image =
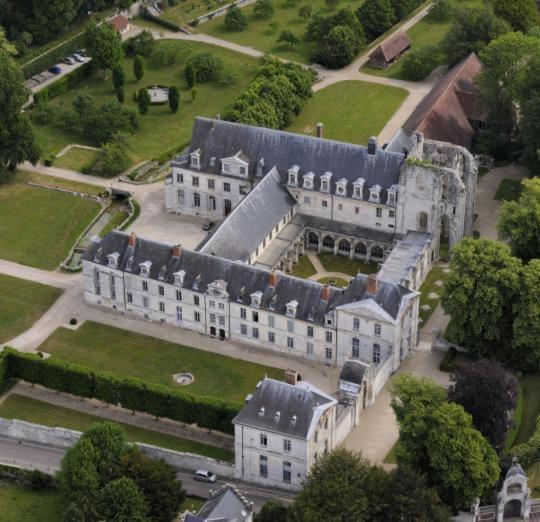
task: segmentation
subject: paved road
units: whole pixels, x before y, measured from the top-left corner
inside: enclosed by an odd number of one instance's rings
[[[66,450],[51,447],[15,441],[10,439],[0,438],[0,464],[10,465],[25,469],[37,469],[49,473],[54,473],[60,469],[60,464]],[[247,484],[237,481],[220,479],[214,484],[194,481],[192,471],[180,471],[177,475],[189,495],[207,498],[210,489],[216,489],[226,483],[234,484],[246,497],[250,501],[254,503],[255,510],[259,509],[267,501],[273,499],[288,504],[295,498],[289,493]]]

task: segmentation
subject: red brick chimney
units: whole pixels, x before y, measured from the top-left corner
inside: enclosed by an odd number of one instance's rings
[[[271,270],[269,274],[269,276],[268,283],[271,288],[275,288],[277,286],[278,280],[278,275],[275,270]]]
[[[328,302],[330,297],[331,290],[331,286],[329,284],[325,284],[322,290],[321,296],[321,300],[325,302]]]
[[[182,252],[182,248],[181,245],[177,245],[173,247],[172,252],[173,257],[180,257]]]
[[[367,293],[375,296],[377,294],[378,288],[378,281],[376,275],[370,274],[367,279],[366,290]]]
[[[136,233],[132,232],[129,237],[128,245],[132,247],[135,247],[137,239]]]

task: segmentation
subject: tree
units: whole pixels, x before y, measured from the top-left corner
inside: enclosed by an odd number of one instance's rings
[[[122,88],[123,90],[125,83],[125,74],[123,68],[119,67],[121,68],[114,69],[113,72],[113,84],[116,91],[117,91]]]
[[[427,76],[439,65],[443,62],[444,58],[438,47],[430,45],[416,49],[414,49],[407,53],[403,59],[402,69],[404,77],[408,80],[413,81],[421,81]]]
[[[74,503],[70,503],[66,509],[63,514],[62,522],[84,522],[84,517],[82,513],[78,507]]]
[[[294,48],[299,45],[300,41],[291,31],[287,30],[283,30],[280,35],[277,41],[279,45],[283,46],[285,48],[290,48],[288,49]]]
[[[404,18],[416,8],[420,5],[421,1],[419,0],[391,0],[391,4],[396,16],[398,20],[402,20]]]
[[[516,359],[519,363],[519,368],[530,370],[539,370],[540,364],[540,259],[535,259],[530,261],[528,265],[524,266],[522,273],[522,282],[520,288],[518,299],[514,305],[514,311],[515,317],[513,325],[513,343]]]
[[[313,13],[313,9],[311,5],[309,4],[304,4],[299,8],[298,15],[302,18],[307,19],[311,18],[311,17]]]
[[[119,103],[123,104],[125,100],[125,92],[124,87],[121,87],[116,90],[117,99]]]
[[[196,77],[195,72],[193,65],[189,62],[186,65],[184,72],[185,78],[188,85],[188,87],[192,88],[195,84]]]
[[[194,87],[190,90],[192,101],[192,102],[196,102],[195,101],[197,97],[198,92],[196,88]]]
[[[271,18],[275,11],[274,5],[272,0],[256,0],[253,10],[253,13],[256,17],[264,19],[265,18]]]
[[[512,26],[514,30],[526,32],[528,30],[539,23],[539,19],[535,0],[492,0],[494,11],[496,15],[505,20]]]
[[[117,138],[103,144],[99,150],[97,158],[91,168],[92,174],[103,177],[112,177],[121,173],[131,164],[127,152],[127,145],[124,140]]]
[[[227,11],[224,19],[224,23],[227,30],[232,31],[240,31],[246,28],[248,24],[248,19],[246,15],[235,5],[231,5]]]
[[[134,75],[137,81],[140,81],[144,76],[145,66],[145,62],[144,58],[140,55],[136,55],[134,61],[133,65]]]
[[[508,201],[503,203],[500,213],[500,219],[498,225],[498,230],[500,239],[509,241],[513,254],[526,263],[532,259],[536,258],[540,258],[540,178],[522,180],[522,192],[518,201]]]
[[[108,522],[148,522],[151,520],[147,516],[147,509],[144,501],[144,497],[138,489],[134,481],[126,477],[121,477],[106,484],[99,494],[98,506],[99,520],[105,520]]]
[[[33,0],[31,6],[31,16],[27,20],[26,30],[33,35],[36,42],[40,43],[48,41],[65,31],[66,29],[74,19],[76,15],[76,11],[74,7],[73,0],[49,0],[46,2],[39,0]]]
[[[21,112],[21,108],[28,98],[28,94],[23,85],[24,79],[18,67],[6,50],[0,47],[0,156],[0,183],[9,181],[15,173],[17,165],[25,161],[29,161],[35,164],[39,157],[39,150],[35,142],[31,126],[27,116]]]
[[[262,507],[259,513],[255,515],[254,522],[288,522],[288,514],[289,510],[284,506],[280,503],[276,501],[270,500],[265,503]]]
[[[522,118],[520,124],[520,130],[522,141],[524,144],[523,158],[530,169],[532,174],[536,176],[540,176],[540,91],[531,95],[529,99],[525,100],[521,105],[521,111]]]
[[[193,55],[187,62],[185,71],[186,79],[191,78],[191,74],[193,73],[195,81],[199,83],[203,83],[218,80],[224,68],[224,63],[221,58],[209,52],[203,52]]]
[[[459,404],[471,415],[474,425],[498,452],[502,451],[506,435],[510,425],[511,414],[515,408],[517,395],[517,379],[502,364],[494,360],[482,359],[482,360],[465,365],[451,375],[451,380],[454,384],[449,393],[450,400]]]
[[[100,108],[81,117],[78,126],[83,129],[84,133],[96,141],[100,145],[109,141],[116,135],[120,133],[133,133],[138,129],[140,124],[138,115],[132,108],[126,107],[115,101],[104,103]]]
[[[511,332],[512,316],[511,304],[518,292],[521,267],[520,260],[512,256],[508,246],[492,240],[465,238],[454,248],[450,268],[450,274],[445,284],[441,303],[445,311],[451,318],[449,326],[449,335],[455,342],[463,344],[471,353],[477,356],[493,355],[494,349],[498,350],[499,355],[503,355],[509,344],[509,336]]]
[[[186,497],[186,492],[182,488],[182,482],[176,479],[176,469],[162,460],[154,460],[147,456],[138,449],[134,447],[124,455],[119,467],[119,475],[132,479],[143,495],[148,509],[148,515],[153,522],[172,522],[175,518]]]
[[[454,15],[456,7],[454,0],[436,0],[430,10],[429,15],[430,19],[436,22],[447,22],[451,20]]]
[[[392,27],[398,21],[390,0],[367,0],[357,9],[357,15],[364,30],[365,35],[368,41],[372,41]]]
[[[169,94],[168,98],[169,106],[171,109],[172,113],[177,113],[178,111],[180,100],[180,96],[178,88],[174,86],[173,86],[169,88]]]
[[[133,53],[142,57],[147,58],[153,53],[155,46],[155,41],[153,36],[151,32],[147,30],[143,30],[143,31],[132,39],[131,46]]]
[[[326,36],[320,49],[313,52],[312,59],[316,62],[330,68],[341,68],[352,62],[352,61],[359,51],[361,46],[360,41],[351,28],[344,26],[336,26]]]
[[[109,69],[114,70],[120,68],[124,57],[120,36],[112,25],[105,23],[98,25],[91,23],[86,30],[86,43],[89,53],[99,69]]]
[[[150,105],[151,99],[147,89],[145,88],[141,88],[138,93],[137,98],[138,105],[140,114],[144,115],[147,114],[149,105]]]
[[[325,0],[325,5],[329,8],[333,10],[334,9],[336,9],[339,4],[341,0]]]

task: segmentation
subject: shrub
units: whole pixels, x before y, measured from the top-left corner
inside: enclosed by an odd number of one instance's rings
[[[536,461],[540,459],[540,415],[536,421],[536,428],[532,436],[528,441],[517,446],[512,449],[511,453],[516,456],[522,467],[526,468],[533,464]]]
[[[269,18],[273,16],[275,9],[272,0],[256,0],[255,5],[253,11],[254,15],[259,18]]]
[[[136,55],[134,60],[133,67],[134,75],[138,82],[139,81],[144,77],[145,62],[144,58],[140,55]]]
[[[168,98],[169,106],[170,107],[172,112],[175,113],[178,111],[180,100],[180,96],[178,88],[172,85],[169,89],[169,94]]]
[[[299,45],[300,41],[291,31],[287,30],[283,30],[280,35],[277,41],[278,44],[285,48],[293,48]]]
[[[152,58],[156,64],[162,67],[169,65],[173,65],[177,63],[179,56],[178,48],[171,46],[159,46],[153,54]]]
[[[444,61],[443,53],[435,46],[428,46],[415,50],[416,49],[411,50],[403,59],[403,73],[406,79],[413,81],[418,81],[422,80],[427,76],[439,65]]]
[[[124,140],[114,140],[104,144],[100,149],[96,160],[91,168],[91,173],[98,176],[105,177],[112,177],[122,172],[129,166],[130,162],[127,152],[127,146]]]
[[[51,167],[53,164],[56,158],[57,157],[53,154],[50,155],[44,159],[44,165],[47,167]]]
[[[428,18],[436,22],[446,22],[451,20],[455,12],[456,6],[454,0],[435,0],[435,1],[429,12]]]
[[[181,30],[180,26],[173,22],[164,19],[160,17],[157,17],[149,13],[147,9],[143,9],[143,18],[153,22],[167,29],[177,32]]]
[[[439,366],[440,371],[445,372],[452,372],[456,369],[455,362],[456,357],[458,352],[455,347],[450,347],[444,356]]]
[[[35,489],[43,489],[52,486],[53,480],[51,476],[44,473],[36,469],[30,472],[29,479],[31,486]]]
[[[137,101],[139,109],[140,114],[144,115],[148,112],[148,108],[150,104],[151,100],[150,95],[147,89],[145,88],[141,88],[138,93],[137,97]]]
[[[235,5],[231,5],[227,12],[225,16],[224,23],[227,30],[232,31],[239,31],[243,30],[247,27],[248,23],[248,19],[246,15]]]
[[[203,52],[194,55],[187,61],[185,75],[189,85],[188,76],[191,80],[191,74],[193,74],[195,81],[199,83],[203,83],[218,80],[221,73],[224,69],[224,64],[222,59],[209,52]]]

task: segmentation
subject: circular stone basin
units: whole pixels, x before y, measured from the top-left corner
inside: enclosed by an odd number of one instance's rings
[[[194,381],[194,376],[190,373],[180,373],[173,375],[173,378],[174,382],[180,385],[188,385],[193,383]]]
[[[162,86],[155,85],[146,88],[150,96],[150,104],[163,104],[168,102],[169,96],[169,88]]]

